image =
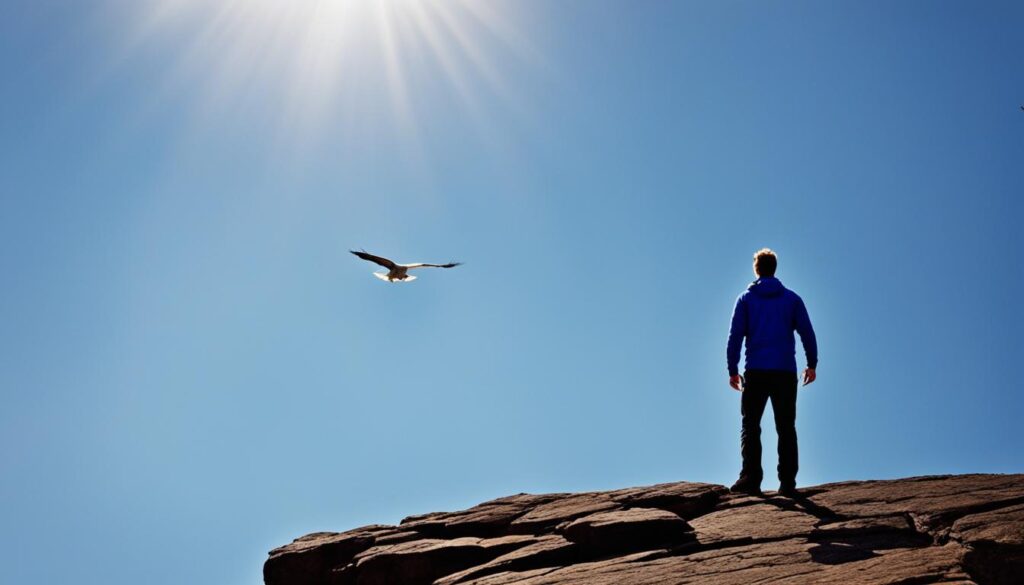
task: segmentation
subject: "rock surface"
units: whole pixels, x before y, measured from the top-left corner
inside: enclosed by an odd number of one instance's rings
[[[694,540],[692,528],[687,522],[674,513],[659,509],[641,508],[600,512],[583,517],[559,527],[559,531],[569,540],[591,550],[601,550],[606,553],[621,552],[634,552],[663,545],[675,544]]]
[[[407,518],[398,526],[373,525],[338,533],[313,533],[272,551],[264,567],[265,585],[553,585],[740,583],[996,584],[1024,583],[1024,475],[973,474],[876,481],[851,481],[804,488],[796,499],[766,493],[763,497],[732,494],[722,485],[682,482],[604,492],[532,495],[520,494],[486,502],[463,511],[426,514]]]

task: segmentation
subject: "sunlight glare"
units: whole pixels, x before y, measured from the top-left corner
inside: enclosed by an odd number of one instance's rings
[[[530,51],[513,26],[514,19],[504,3],[473,0],[183,0],[156,0],[122,7],[131,17],[126,52],[153,42],[172,42],[176,50],[169,83],[189,86],[197,109],[207,116],[219,115],[255,94],[276,103],[280,125],[294,138],[309,138],[339,113],[339,104],[382,101],[388,105],[395,129],[406,136],[417,133],[412,73],[421,73],[424,63],[434,65],[470,112],[477,110],[475,87],[483,87],[493,97],[510,102],[514,100],[490,52],[495,45],[529,59]]]

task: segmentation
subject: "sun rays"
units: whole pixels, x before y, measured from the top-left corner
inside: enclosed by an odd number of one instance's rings
[[[510,4],[467,0],[258,0],[155,0],[138,4],[124,2],[120,9],[129,20],[124,51],[132,52],[159,44],[174,55],[165,74],[166,83],[178,88],[177,95],[188,94],[193,110],[209,119],[234,111],[258,96],[279,132],[296,141],[314,140],[327,128],[343,127],[362,110],[387,108],[384,117],[403,138],[414,142],[423,113],[417,103],[417,82],[445,83],[471,118],[479,117],[481,99],[500,99],[515,109],[516,96],[504,79],[496,50],[530,60],[537,58],[518,28],[516,16]]]

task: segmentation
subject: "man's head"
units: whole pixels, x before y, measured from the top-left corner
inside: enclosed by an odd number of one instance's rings
[[[768,248],[763,248],[755,253],[753,259],[753,268],[756,276],[761,277],[774,277],[777,266],[777,257],[774,251]]]

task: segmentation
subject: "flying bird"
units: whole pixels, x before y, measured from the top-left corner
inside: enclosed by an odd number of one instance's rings
[[[407,274],[407,270],[426,267],[449,268],[461,265],[461,262],[452,262],[445,264],[415,263],[405,264],[399,264],[389,259],[382,257],[370,254],[364,251],[356,251],[350,250],[351,253],[362,259],[375,263],[388,269],[388,273],[378,272],[374,272],[373,275],[382,280],[390,282],[408,282],[416,279],[416,277]]]

